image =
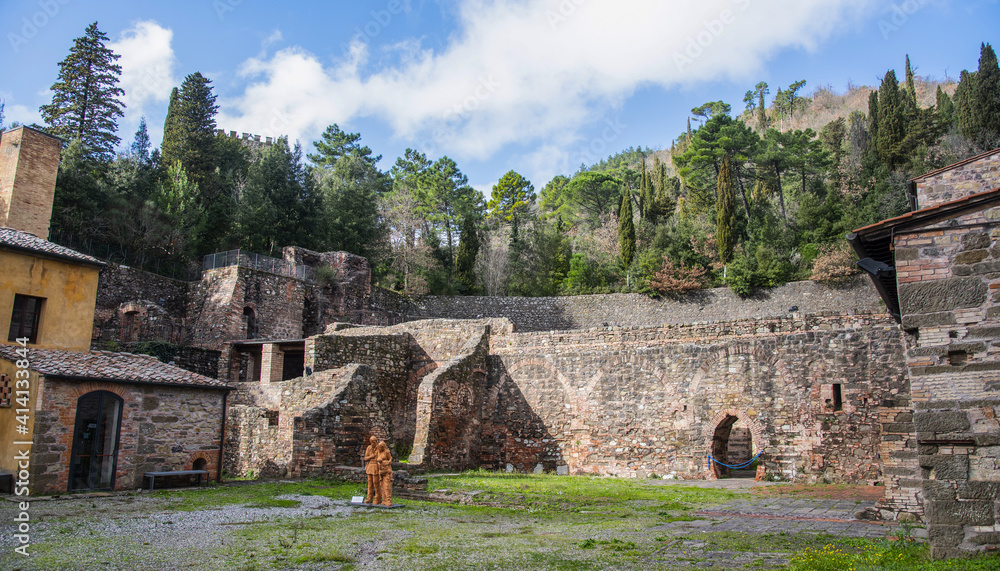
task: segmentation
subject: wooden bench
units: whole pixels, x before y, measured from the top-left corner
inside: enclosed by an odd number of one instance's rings
[[[207,481],[209,472],[206,470],[181,470],[179,471],[169,471],[147,472],[143,474],[144,479],[148,478],[150,482],[149,490],[153,492],[154,488],[155,478],[160,477],[187,476],[198,475],[198,485],[201,486],[203,475]]]

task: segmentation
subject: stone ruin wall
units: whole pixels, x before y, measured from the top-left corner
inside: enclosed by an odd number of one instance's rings
[[[363,365],[353,365],[322,372],[306,377],[273,383],[242,383],[231,397],[232,404],[226,414],[226,440],[224,466],[228,473],[241,476],[276,477],[306,477],[328,475],[334,465],[360,465],[365,437],[373,433],[391,435],[391,423],[387,405],[378,388],[373,369]]]
[[[516,332],[589,329],[595,327],[659,327],[663,325],[713,321],[726,321],[782,316],[791,314],[808,315],[826,312],[867,313],[884,311],[884,307],[865,277],[855,276],[834,287],[807,281],[790,283],[743,299],[726,288],[713,288],[674,298],[654,299],[642,294],[612,294],[554,297],[531,297],[427,296],[415,299],[408,311],[411,319],[473,319],[506,318],[512,322]]]
[[[908,397],[901,335],[892,320],[882,315],[820,316],[685,325],[653,329],[607,328],[584,331],[515,334],[492,338],[490,375],[485,398],[481,460],[485,468],[523,470],[543,469],[566,473],[596,473],[642,478],[652,474],[689,478],[707,476],[707,458],[715,428],[728,415],[739,417],[738,425],[753,431],[755,451],[763,449],[766,468],[790,479],[848,482],[883,481],[880,403]],[[833,381],[841,384],[843,411],[834,411],[830,399]]]

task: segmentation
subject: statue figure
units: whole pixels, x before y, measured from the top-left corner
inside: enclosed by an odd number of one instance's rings
[[[377,445],[376,458],[378,463],[382,505],[387,507],[392,505],[393,478],[392,465],[392,456],[385,442],[380,440]],[[376,499],[375,503],[378,503]]]
[[[368,483],[366,496],[364,504],[378,504],[382,502],[381,491],[380,464],[378,460],[378,449],[379,441],[374,435],[369,438],[369,446],[365,449],[364,458]]]

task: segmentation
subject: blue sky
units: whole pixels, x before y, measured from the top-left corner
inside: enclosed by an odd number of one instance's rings
[[[73,41],[95,20],[120,55],[128,108],[119,130],[124,144],[131,140],[141,115],[146,117],[154,143],[159,143],[170,89],[196,70],[211,79],[220,105],[219,128],[268,136],[287,135],[309,147],[329,123],[362,134],[362,141],[384,157],[379,167],[386,169],[410,146],[434,159],[446,154],[456,160],[473,185],[485,192],[510,168],[528,177],[539,190],[555,174],[571,174],[579,166],[631,146],[666,148],[683,129],[691,108],[719,98],[741,111],[744,92],[763,79],[773,91],[800,79],[807,79],[806,94],[823,85],[842,92],[847,83],[875,85],[888,68],[901,75],[906,53],[920,76],[957,78],[962,69],[976,69],[981,41],[998,46],[999,1],[910,0],[893,2],[862,0],[707,0],[698,2],[655,0],[394,0],[278,3],[255,0],[94,1],[76,0],[5,0],[0,6],[0,96],[6,103],[6,121],[39,122],[38,106],[50,101],[49,89]]]

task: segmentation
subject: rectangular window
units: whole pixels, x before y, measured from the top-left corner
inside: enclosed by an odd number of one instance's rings
[[[19,338],[27,338],[29,343],[37,343],[40,316],[44,298],[15,294],[8,341],[14,342]]]
[[[834,411],[843,411],[843,406],[842,399],[841,384],[832,384],[833,407]]]

